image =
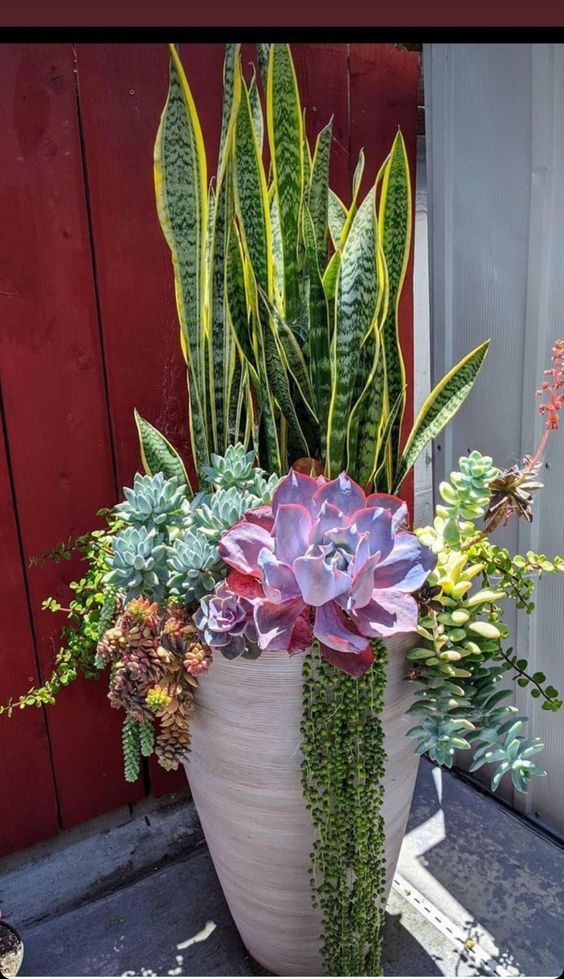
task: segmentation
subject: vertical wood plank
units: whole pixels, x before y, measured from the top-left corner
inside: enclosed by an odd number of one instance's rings
[[[399,126],[404,137],[410,166],[413,203],[415,199],[415,184],[417,133],[417,111],[419,88],[420,58],[418,53],[397,49],[393,44],[351,44],[350,52],[351,163],[355,165],[360,149],[364,148],[366,160],[362,191],[366,192],[390,149]],[[412,247],[399,310],[400,340],[406,368],[407,385],[407,402],[402,433],[404,439],[409,431],[413,417],[413,382],[414,360],[413,335],[413,251]],[[413,473],[404,482],[402,494],[413,507]]]
[[[56,799],[44,711],[32,707],[22,712],[18,708],[11,719],[5,714],[0,717],[0,857],[57,833],[58,827]],[[0,605],[0,633],[4,637],[0,659],[0,703],[5,703],[17,694],[24,692],[37,681],[36,659],[19,544],[3,431],[0,426],[0,573],[2,581],[2,601]]]
[[[96,510],[115,501],[115,488],[98,329],[77,114],[73,53],[71,45],[2,45],[0,56],[0,131],[1,207],[3,218],[0,234],[0,374],[14,484],[24,555],[35,554],[72,534],[84,532],[94,524]],[[139,796],[140,788],[123,783],[120,754],[120,718],[107,704],[105,685],[79,682],[61,693],[58,706],[47,711],[62,826],[70,826]],[[48,676],[58,644],[57,622],[51,614],[40,612],[41,600],[51,593],[65,605],[68,599],[67,581],[81,572],[79,563],[34,568],[27,574],[42,676]]]
[[[348,60],[349,46],[345,44],[311,44],[300,43],[291,45],[302,102],[306,110],[306,126],[309,140],[313,152],[317,134],[333,116],[332,145],[330,171],[330,186],[346,203],[350,203],[351,187],[350,124],[349,111],[349,71]]]
[[[133,417],[134,407],[167,435],[193,469],[189,444],[186,372],[181,353],[170,256],[159,225],[155,205],[152,163],[153,145],[168,86],[168,51],[166,45],[79,45],[77,55],[83,139],[93,223],[93,238],[119,487],[129,484],[140,465],[138,442]],[[182,57],[204,131],[210,175],[215,173],[221,123],[223,44],[188,44],[180,46]],[[162,794],[185,784],[184,772],[166,773],[151,759],[150,766],[153,793]]]

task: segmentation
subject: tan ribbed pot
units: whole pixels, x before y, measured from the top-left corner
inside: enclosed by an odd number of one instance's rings
[[[243,942],[256,961],[278,976],[323,975],[319,950],[320,918],[311,905],[308,872],[313,835],[301,788],[299,734],[302,705],[302,657],[272,652],[263,654],[256,660],[227,660],[216,654],[210,673],[200,681],[193,713],[191,753],[186,768],[193,797],[224,894]],[[413,693],[406,679],[405,651],[412,645],[412,637],[400,637],[388,643],[389,662],[384,714],[385,747],[388,756],[384,809],[389,891],[406,825],[418,764],[413,741],[404,735],[414,720],[404,714]]]

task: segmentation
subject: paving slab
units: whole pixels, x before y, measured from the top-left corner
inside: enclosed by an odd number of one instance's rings
[[[20,927],[26,945],[22,976],[254,976],[267,974],[249,957],[235,929],[191,805],[182,797],[156,813],[142,812],[96,832],[84,828],[61,844],[56,842],[10,858],[0,866],[0,896],[13,924]],[[387,907],[383,955],[384,976],[559,976],[564,962],[564,850],[497,803],[457,777],[422,763],[394,886]]]

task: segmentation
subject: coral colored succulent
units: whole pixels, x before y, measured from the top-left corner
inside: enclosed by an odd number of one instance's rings
[[[416,631],[418,606],[412,595],[423,583],[435,562],[434,554],[403,528],[407,521],[407,506],[396,497],[378,493],[368,495],[344,473],[330,481],[293,471],[277,487],[270,506],[248,511],[240,522],[225,533],[219,544],[220,556],[234,571],[195,618],[209,645],[227,645],[229,635],[240,638],[253,622],[259,649],[298,652],[308,647],[314,637],[319,641],[321,652],[329,662],[355,676],[364,673],[374,660],[370,640]],[[246,619],[241,602],[248,605]]]

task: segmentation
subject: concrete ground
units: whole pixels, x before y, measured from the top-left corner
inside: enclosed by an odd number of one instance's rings
[[[266,973],[249,958],[232,923],[191,803],[181,793],[163,805],[152,802],[106,817],[4,861],[0,866],[1,913],[20,930],[25,943],[23,976],[254,976]],[[454,776],[422,763],[397,873],[387,909],[383,963],[385,976],[560,976],[564,962],[564,850],[494,801]]]

